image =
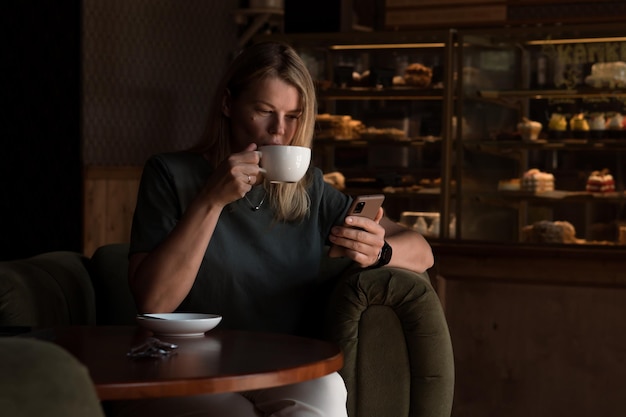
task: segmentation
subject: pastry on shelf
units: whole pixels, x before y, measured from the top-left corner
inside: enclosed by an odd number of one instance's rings
[[[553,139],[561,139],[565,137],[565,133],[567,129],[567,123],[566,119],[564,115],[559,113],[553,113],[549,121],[548,128],[549,137]]]
[[[337,189],[341,191],[345,190],[346,186],[346,181],[345,177],[341,172],[337,171],[333,171],[325,174],[323,176],[324,181],[332,186]]]
[[[389,87],[393,85],[394,69],[378,67],[373,67],[373,68],[366,70],[361,73],[355,72],[353,74],[353,81],[354,85],[359,86],[376,87],[378,88]]]
[[[567,221],[554,221],[542,220],[522,228],[522,241],[530,243],[554,243],[561,244],[584,243],[584,239],[576,239],[576,231],[573,225]]]
[[[613,176],[610,174],[608,169],[605,169],[601,171],[593,171],[589,176],[586,183],[586,191],[593,193],[604,193],[615,192],[615,184]]]
[[[415,193],[421,190],[423,187],[419,185],[413,184],[415,185],[403,186],[387,186],[382,189],[383,192],[387,194],[402,193]]]
[[[528,118],[524,117],[520,123],[519,122],[517,126],[523,140],[526,141],[534,141],[538,140],[540,133],[542,129],[542,124],[536,121],[529,120]]]
[[[437,178],[423,178],[418,181],[417,185],[424,188],[437,188],[441,187],[442,183],[442,179],[439,177]],[[456,186],[456,180],[450,180],[449,184],[451,188]]]
[[[590,127],[588,122],[582,113],[575,114],[570,120],[570,128],[573,137],[579,139],[583,139],[588,138],[589,134]]]
[[[604,133],[606,128],[606,121],[603,113],[592,113],[590,116],[589,125],[591,138],[600,139],[604,137]]]
[[[616,61],[614,62],[605,62],[593,64],[591,68],[591,74],[585,77],[585,83],[590,86],[596,88],[613,88],[617,87],[621,88],[626,87],[626,63],[621,61]]]
[[[611,114],[606,122],[607,135],[612,138],[621,138],[626,135],[626,118],[619,113]]]
[[[539,169],[534,168],[530,169],[523,174],[521,181],[521,191],[527,191],[536,193],[539,192],[554,191],[555,188],[554,185],[555,182],[554,175],[550,173],[540,171]]]
[[[432,80],[432,69],[420,63],[412,63],[406,67],[404,77],[406,84],[412,86],[420,88],[425,88],[429,87]]]
[[[513,178],[515,179],[511,179],[499,180],[498,185],[498,190],[501,191],[520,191],[521,189],[521,180],[518,178]]]
[[[392,79],[392,85],[395,86],[404,86],[406,85],[406,81],[404,77],[404,76],[399,75],[395,75]]]
[[[323,139],[328,139],[349,140],[358,138],[363,127],[362,122],[355,119],[348,115],[333,115],[326,113],[316,115],[316,138]]]
[[[423,178],[419,180],[418,185],[419,185],[425,188],[436,188],[441,186],[441,178]]]

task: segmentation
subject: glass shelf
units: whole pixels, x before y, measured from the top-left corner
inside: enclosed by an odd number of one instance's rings
[[[481,90],[476,93],[481,97],[487,99],[510,98],[548,99],[569,98],[603,98],[608,96],[626,98],[626,88],[612,89],[606,88],[604,89],[590,88],[582,88],[555,90],[543,90],[539,89],[529,90],[505,90],[501,91],[491,90]]]
[[[371,87],[349,87],[347,88],[334,88],[320,89],[318,93],[318,98],[326,100],[443,100],[443,89],[420,89],[408,87],[385,87],[381,88]]]

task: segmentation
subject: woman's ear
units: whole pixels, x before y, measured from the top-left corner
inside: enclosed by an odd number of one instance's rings
[[[222,104],[222,112],[224,116],[229,117],[230,117],[231,104],[232,98],[229,90],[227,88],[223,95]]]

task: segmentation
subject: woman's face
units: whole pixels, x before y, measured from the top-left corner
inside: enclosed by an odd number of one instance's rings
[[[300,95],[295,87],[278,78],[273,77],[260,80],[254,84],[235,99],[229,96],[224,98],[224,114],[231,120],[232,147],[235,152],[241,151],[251,143],[255,143],[259,146],[268,145],[287,145],[291,143],[298,126],[302,111],[300,103]]]

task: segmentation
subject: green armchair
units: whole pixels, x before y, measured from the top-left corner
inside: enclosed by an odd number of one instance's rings
[[[104,413],[86,368],[65,350],[50,342],[27,338],[6,337],[0,339],[0,410],[2,416],[18,417],[104,417]]]
[[[322,265],[320,296],[314,300],[318,310],[313,312],[317,318],[324,317],[321,328],[310,327],[303,333],[333,340],[341,346],[346,362],[340,372],[346,383],[348,394],[348,412],[351,417],[424,417],[449,417],[451,413],[454,383],[454,363],[451,341],[443,309],[426,273],[416,274],[402,269],[386,268],[361,270],[342,259],[325,259]],[[42,327],[66,324],[87,324],[112,325],[133,324],[136,312],[127,282],[128,244],[112,244],[101,247],[89,258],[70,252],[47,253],[27,259],[0,263],[0,326],[33,326]]]

